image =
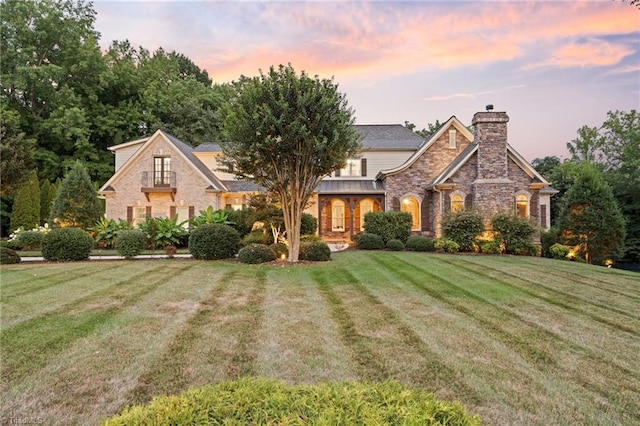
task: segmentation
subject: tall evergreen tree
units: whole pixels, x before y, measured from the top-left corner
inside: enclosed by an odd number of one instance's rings
[[[578,247],[578,254],[583,255],[587,263],[601,264],[607,259],[619,259],[623,252],[625,233],[625,222],[610,186],[594,166],[583,163],[581,172],[575,183],[566,193],[560,219],[561,237],[567,245]]]
[[[40,190],[36,171],[33,169],[18,190],[14,203],[11,218],[11,223],[10,228],[13,231],[20,227],[27,229],[32,229],[40,224]]]
[[[97,197],[97,193],[86,169],[82,163],[77,161],[69,171],[63,180],[52,206],[50,224],[58,226],[69,226],[78,227],[86,229],[93,226],[100,218],[103,213],[102,205]]]

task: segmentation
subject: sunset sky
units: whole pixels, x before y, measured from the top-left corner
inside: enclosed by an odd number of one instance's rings
[[[528,160],[549,155],[567,158],[566,143],[576,138],[576,130],[583,125],[600,126],[609,110],[640,109],[640,10],[626,2],[608,0],[584,2],[564,1],[515,2],[481,1],[312,2],[124,1],[94,0],[94,7],[97,13],[96,29],[101,33],[101,46],[105,49],[115,40],[129,40],[134,47],[141,46],[152,51],[159,47],[187,55],[216,82],[229,82],[242,75],[253,76],[273,65],[290,63],[298,71],[334,79],[354,110],[357,124],[388,124],[412,122],[420,129],[437,119],[443,122],[453,115],[468,125],[474,113],[493,103],[496,111],[506,111],[510,117],[509,142]]]

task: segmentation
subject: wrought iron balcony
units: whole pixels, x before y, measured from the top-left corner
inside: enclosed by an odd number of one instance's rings
[[[154,193],[170,193],[173,201],[174,199],[174,195],[177,190],[177,183],[176,172],[166,172],[166,171],[154,173],[154,172],[143,171],[141,178],[141,192],[144,192],[149,202],[149,194]]]

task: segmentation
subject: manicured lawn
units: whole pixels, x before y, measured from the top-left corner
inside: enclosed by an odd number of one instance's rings
[[[203,262],[186,259],[10,265],[1,267],[2,418],[40,418],[47,424],[94,424],[133,403],[149,401],[154,395],[180,392],[190,387],[245,376],[277,377],[291,383],[355,380],[376,381],[395,379],[407,385],[429,389],[442,399],[459,400],[490,424],[639,424],[640,418],[640,274],[580,264],[524,257],[455,256],[413,253],[350,251],[334,254],[331,262],[290,266],[250,266],[232,262]]]

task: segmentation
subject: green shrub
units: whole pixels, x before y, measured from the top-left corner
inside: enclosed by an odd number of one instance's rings
[[[240,240],[238,232],[228,225],[220,224],[203,224],[193,230],[189,238],[189,250],[195,259],[202,259],[207,260],[228,258],[234,256],[238,251]]]
[[[434,242],[433,240],[423,236],[413,235],[415,236],[411,236],[407,239],[406,248],[409,250],[421,252],[431,252],[435,250],[434,246]]]
[[[392,239],[387,242],[386,247],[388,249],[394,251],[399,251],[404,250],[405,246],[403,242],[397,239]]]
[[[124,230],[119,232],[115,240],[115,247],[119,254],[128,259],[132,258],[140,254],[148,245],[148,239],[144,232],[140,230]]]
[[[521,218],[511,215],[500,214],[495,216],[491,220],[493,229],[496,240],[501,242],[504,246],[505,252],[509,254],[530,254],[531,250],[535,228],[528,218]]]
[[[434,247],[437,252],[455,253],[459,251],[459,246],[456,242],[443,237],[434,240]]]
[[[563,245],[559,243],[554,243],[549,249],[549,253],[550,255],[553,259],[566,260],[569,253],[570,253],[571,249],[569,246]]]
[[[75,261],[88,259],[94,244],[93,238],[86,232],[79,228],[57,228],[52,230],[42,238],[42,254],[45,259],[51,261]]]
[[[357,247],[363,250],[380,250],[385,248],[385,244],[383,239],[380,235],[369,233],[364,233],[358,238]]]
[[[261,244],[268,245],[273,244],[273,237],[271,232],[268,232],[264,229],[257,229],[244,236],[242,239],[242,245],[257,244]]]
[[[321,241],[310,241],[306,242],[301,242],[299,252],[299,260],[320,261],[329,261],[331,258],[331,252],[329,246],[325,242]]]
[[[541,233],[540,240],[541,238],[541,247],[542,251],[541,255],[548,258],[553,257],[550,252],[550,247],[559,242],[559,229],[555,227],[552,227],[546,231]]]
[[[145,221],[138,226],[145,233],[152,249],[158,248],[162,248],[169,245],[176,246],[182,245],[188,234],[188,230],[182,226],[186,222],[177,223],[178,216],[174,216],[173,218],[167,218],[159,217],[155,218],[151,217],[147,217]]]
[[[177,396],[158,396],[147,405],[139,405],[126,408],[122,413],[106,420],[103,425],[108,426],[136,424],[140,425],[163,424],[171,425],[232,424],[250,424],[263,425],[270,424],[375,425],[391,424],[473,426],[482,424],[479,417],[468,413],[461,403],[437,400],[433,394],[417,388],[409,388],[392,381],[374,384],[353,382],[290,385],[271,379],[242,378],[232,382],[223,382],[189,390]]]
[[[21,250],[22,248],[15,239],[11,240],[4,240],[0,241],[0,247],[7,248],[15,251],[16,250]]]
[[[457,213],[446,215],[443,220],[442,228],[444,237],[456,242],[460,246],[460,251],[467,252],[475,251],[477,246],[477,238],[484,230],[483,220],[481,215],[472,211],[462,211]]]
[[[319,241],[323,241],[321,237],[317,235],[313,234],[308,234],[306,235],[301,235],[300,240],[302,242]]]
[[[132,229],[131,225],[125,220],[121,219],[117,222],[114,219],[108,220],[101,218],[93,227],[88,230],[92,231],[95,235],[95,240],[99,247],[110,248],[115,248],[115,241],[117,236],[120,231]]]
[[[40,232],[35,230],[29,231],[24,231],[18,234],[15,240],[18,246],[20,246],[24,250],[39,250],[41,247],[44,234]]]
[[[258,264],[272,261],[276,259],[276,255],[274,251],[268,246],[261,244],[250,244],[239,250],[238,255],[239,260],[243,263],[254,264]]]
[[[318,225],[317,220],[314,216],[308,213],[302,213],[301,220],[301,224],[300,235],[312,235],[316,233]]]
[[[236,210],[230,209],[226,209],[228,224],[238,231],[241,238],[248,234],[252,231],[253,222],[252,218],[253,214],[253,209],[246,207],[241,208],[243,209]]]
[[[411,214],[404,212],[391,211],[383,212],[380,211],[367,213],[364,218],[364,227],[365,233],[380,235],[385,243],[391,239],[398,239],[405,243],[411,234],[412,218]]]
[[[20,256],[14,250],[4,247],[0,247],[0,264],[15,264],[20,262],[21,260]]]
[[[275,243],[268,247],[270,247],[270,248],[275,254],[277,258],[281,258],[283,254],[286,258],[288,256],[288,252],[289,252],[287,245],[283,243]]]
[[[480,244],[480,248],[482,253],[489,254],[501,254],[502,252],[502,247],[500,242],[495,240],[488,240],[486,241],[482,241]]]

